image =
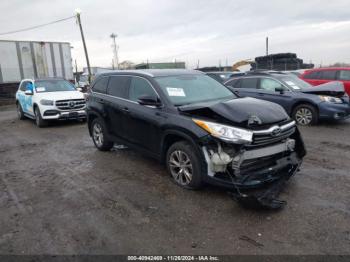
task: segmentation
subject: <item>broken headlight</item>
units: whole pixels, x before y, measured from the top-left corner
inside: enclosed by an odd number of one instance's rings
[[[340,103],[344,102],[339,98],[330,96],[324,96],[320,95],[319,98],[323,101],[333,103]]]
[[[247,130],[234,127],[216,123],[212,122],[205,121],[197,119],[193,119],[193,120],[197,125],[205,130],[213,136],[219,138],[223,140],[232,142],[240,144],[248,143],[252,142],[253,132]]]

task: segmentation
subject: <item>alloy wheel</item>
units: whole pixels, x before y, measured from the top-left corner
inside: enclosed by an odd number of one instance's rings
[[[295,118],[297,122],[301,125],[308,125],[312,122],[313,116],[313,115],[310,109],[302,107],[303,108],[298,109],[298,110],[295,115]]]
[[[169,165],[171,174],[176,182],[181,185],[187,186],[185,185],[187,185],[192,181],[193,169],[191,161],[188,155],[184,152],[180,150],[175,150],[177,151],[172,152],[169,158]]]
[[[41,125],[40,124],[40,113],[38,109],[36,109],[35,112],[35,121],[37,126]]]
[[[93,127],[93,138],[95,142],[98,147],[102,147],[103,143],[103,132],[102,127],[99,123],[95,123]]]

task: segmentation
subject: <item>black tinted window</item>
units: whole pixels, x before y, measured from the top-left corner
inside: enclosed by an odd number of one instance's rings
[[[229,81],[224,85],[229,86],[236,88],[239,88],[240,86],[240,79],[235,79],[230,81]]]
[[[98,79],[95,83],[92,89],[93,89],[94,92],[103,93],[105,94],[106,92],[108,81],[108,77],[102,77]]]
[[[320,72],[321,74],[320,79],[334,80],[336,77],[336,70],[325,70]]]
[[[305,75],[304,78],[307,79],[320,79],[320,72],[318,71],[314,71],[316,72],[312,72],[310,73]]]
[[[350,78],[350,70],[341,70],[340,72],[339,70],[339,75],[338,79],[341,80],[348,80],[349,82]]]
[[[157,97],[157,95],[150,84],[149,85],[148,81],[142,78],[136,77],[132,77],[130,86],[129,95],[129,99],[133,101],[137,101],[139,97],[146,95],[151,96]]]
[[[258,80],[257,78],[243,78],[245,79],[241,79],[241,83],[240,87],[243,88],[257,88],[257,84]]]
[[[109,80],[107,92],[110,95],[118,97],[125,98],[127,97],[126,92],[128,91],[126,91],[129,84],[130,78],[129,76],[111,76]]]

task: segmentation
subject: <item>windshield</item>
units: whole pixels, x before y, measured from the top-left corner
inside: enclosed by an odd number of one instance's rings
[[[50,92],[69,91],[74,91],[76,90],[73,84],[65,80],[37,80],[39,81],[35,81],[35,85],[36,91],[37,93],[46,92]]]
[[[157,77],[155,78],[158,83],[171,102],[176,106],[214,100],[228,99],[236,97],[232,92],[223,85],[218,82],[210,77],[205,75],[181,75],[179,76],[175,76]]]
[[[296,76],[294,76],[290,75],[292,76],[287,76],[282,78],[283,81],[290,87],[295,91],[301,91],[303,89],[307,89],[313,86],[304,81]]]

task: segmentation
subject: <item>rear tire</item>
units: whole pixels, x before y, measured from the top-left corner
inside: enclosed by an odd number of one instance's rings
[[[17,111],[18,119],[20,120],[24,120],[25,118],[24,113],[22,109],[21,105],[18,101],[17,106]]]
[[[34,111],[35,115],[35,121],[36,125],[40,128],[47,126],[47,121],[46,121],[42,119],[40,111],[38,107],[35,107]]]
[[[184,188],[189,189],[199,189],[203,185],[203,181],[202,176],[203,171],[201,158],[194,147],[189,143],[185,141],[181,141],[175,143],[171,145],[167,152],[166,159],[166,163],[167,169],[172,178],[174,183]]]
[[[108,151],[113,147],[114,143],[107,138],[107,130],[106,130],[104,122],[98,118],[95,118],[91,124],[91,132],[93,141],[97,149],[101,151]]]
[[[302,105],[298,105],[293,111],[292,117],[296,122],[299,125],[305,126],[309,125],[313,125],[317,124],[318,120],[318,114],[317,110],[314,106],[307,104],[300,104]]]

